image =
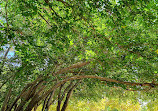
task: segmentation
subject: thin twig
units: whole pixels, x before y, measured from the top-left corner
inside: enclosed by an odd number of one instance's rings
[[[52,27],[50,23],[43,17],[45,16],[42,16],[38,11],[39,16],[51,27]]]

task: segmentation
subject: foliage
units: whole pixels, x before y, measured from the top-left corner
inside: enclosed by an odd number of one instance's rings
[[[157,100],[158,73],[157,69],[158,65],[158,36],[157,38],[158,16],[157,1],[153,0],[139,0],[135,1],[119,0],[84,0],[52,0],[7,0],[0,3],[1,16],[0,19],[0,63],[0,86],[1,90],[0,101],[2,111],[9,110],[13,110],[17,111],[22,110],[31,110],[41,104],[42,104],[44,109],[49,109],[49,106],[54,102],[58,102],[57,111],[64,110],[66,109],[71,93],[78,99],[92,98],[95,100],[104,96],[106,96],[112,100],[117,98],[127,91],[132,91],[131,95],[125,96],[120,99],[130,99],[133,101],[139,100],[146,101],[150,101]],[[10,58],[8,55],[11,50],[13,55]],[[63,107],[60,102],[64,101]]]
[[[91,100],[90,101],[86,100],[79,101],[73,100],[71,100],[68,107],[66,111],[113,111],[114,109],[118,111],[124,110],[127,111],[138,111],[140,110],[140,106],[139,103],[135,104],[132,103],[128,101],[125,103],[120,104],[117,102],[115,102],[119,100],[118,99],[116,100],[110,100],[103,98],[105,99],[102,99],[96,102]],[[56,109],[56,105],[52,105],[50,108],[51,111],[57,110]],[[42,105],[38,107],[37,110],[37,111],[41,111],[42,109]]]

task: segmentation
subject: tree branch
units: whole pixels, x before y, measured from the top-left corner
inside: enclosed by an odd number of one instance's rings
[[[61,101],[62,101],[61,98],[61,92],[62,88],[64,85],[65,84],[61,84],[60,89],[59,87],[58,99],[57,111],[60,111]]]
[[[46,105],[45,109],[48,110],[49,110],[49,106],[51,105],[51,100],[54,95],[55,91],[54,89],[50,94],[50,95],[46,104]]]
[[[67,107],[68,103],[70,97],[72,92],[76,86],[77,86],[80,81],[79,81],[73,86],[72,87],[67,94],[66,99],[62,107],[61,111],[65,111]]]
[[[52,27],[50,23],[43,17],[45,16],[42,16],[38,11],[39,16],[51,27]]]
[[[13,107],[17,102],[24,94],[28,89],[29,88],[33,85],[37,83],[35,82],[41,81],[43,78],[40,77],[38,78],[34,81],[33,82],[26,85],[26,87],[24,87],[24,88],[21,92],[20,94],[11,105],[12,106],[10,106],[8,111],[12,111],[11,110]]]
[[[68,81],[77,80],[83,79],[87,78],[98,79],[102,81],[106,81],[111,82],[118,83],[126,85],[137,86],[147,86],[149,87],[158,86],[158,84],[152,83],[142,83],[126,82],[120,81],[104,77],[102,77],[91,75],[75,75],[77,76],[73,76],[69,78],[65,79],[60,82],[59,82],[54,86],[47,91],[42,95],[40,96],[41,95],[36,95],[33,99],[32,97],[32,102],[31,100],[26,110],[24,111],[32,110],[32,109],[36,103],[37,103],[42,100],[49,94],[54,90],[59,87],[60,87],[61,84],[63,84]],[[74,65],[73,68],[78,66],[78,65]],[[79,66],[82,66],[83,64],[82,65],[80,64]],[[86,64],[88,63],[83,63]],[[35,101],[34,99],[35,97]]]
[[[111,82],[118,83],[126,85],[137,86],[148,86],[149,87],[158,86],[158,84],[148,83],[141,83],[127,82],[120,81],[108,78],[104,77],[102,77],[91,75],[75,75],[77,76],[73,76],[69,78],[65,79],[62,81],[58,83],[53,87],[50,89],[44,94],[40,97],[39,96],[39,101],[46,97],[47,95],[55,89],[57,88],[62,84],[68,81],[80,79],[90,78],[94,79],[98,79],[102,81],[106,81]]]
[[[55,73],[55,75],[64,73],[71,69],[78,68],[82,67],[89,64],[91,62],[87,61],[89,62],[78,63],[73,65],[69,67],[64,68]]]

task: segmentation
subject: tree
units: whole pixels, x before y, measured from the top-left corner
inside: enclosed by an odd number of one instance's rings
[[[157,99],[158,74],[157,70],[158,64],[158,58],[157,49],[158,51],[157,38],[157,2],[154,0],[146,0],[130,1],[122,0],[118,1],[112,0],[88,0],[84,1],[58,0],[7,0],[1,3],[1,20],[0,27],[1,31],[0,36],[0,42],[2,47],[9,45],[8,49],[5,52],[3,47],[0,52],[4,52],[1,57],[0,75],[1,101],[2,111],[9,111],[13,110],[18,111],[22,110],[27,111],[35,110],[39,104],[43,105],[43,111],[48,110],[50,105],[58,100],[57,111],[65,111],[72,91],[77,97],[81,97],[85,90],[88,96],[92,97],[91,92],[96,87],[110,90],[120,87],[122,92],[126,90],[133,91],[138,91],[137,95],[143,96],[143,99]],[[7,56],[11,48],[14,48],[14,56],[9,58]],[[61,106],[62,101],[64,101],[63,106]]]

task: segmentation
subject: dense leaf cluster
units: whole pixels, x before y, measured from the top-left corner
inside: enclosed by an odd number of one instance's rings
[[[0,90],[1,106],[3,101],[7,101],[9,107],[27,84],[33,82],[31,86],[35,88],[35,84],[43,84],[35,89],[40,96],[41,98],[35,102],[30,99],[35,99],[32,92],[25,101],[30,102],[23,106],[25,108],[33,108],[32,104],[39,103],[46,104],[42,101],[47,99],[46,94],[50,95],[54,91],[54,95],[52,100],[58,100],[58,107],[60,110],[60,96],[58,95],[64,96],[66,93],[69,98],[69,92],[75,88],[74,95],[79,98],[96,98],[104,96],[120,98],[120,94],[126,92],[126,90],[133,91],[138,91],[137,93],[129,94],[126,98],[130,98],[134,100],[144,99],[149,101],[149,99],[157,99],[158,73],[158,42],[157,29],[158,25],[157,4],[156,0],[139,0],[135,1],[121,0],[84,0],[86,1],[78,0],[8,0],[0,3],[0,52]],[[86,75],[93,75],[87,78],[94,78],[96,75],[96,80],[88,79],[83,79]],[[18,104],[22,105],[23,98],[23,94],[17,103]],[[101,79],[97,80],[97,77],[103,77],[107,78],[103,82]],[[7,94],[11,95],[9,101],[5,98]],[[41,81],[34,82],[39,76]],[[121,88],[121,90],[117,90],[116,87]],[[2,108],[7,108],[4,104]],[[7,92],[11,92],[13,94],[5,93]],[[140,94],[142,98],[138,99]],[[12,56],[8,56],[10,52]],[[70,78],[74,76],[76,79]],[[40,94],[40,90],[44,91]],[[47,105],[43,107],[47,109]],[[40,89],[42,87],[46,89]],[[65,106],[63,105],[63,111]],[[28,107],[25,105],[29,104]]]

